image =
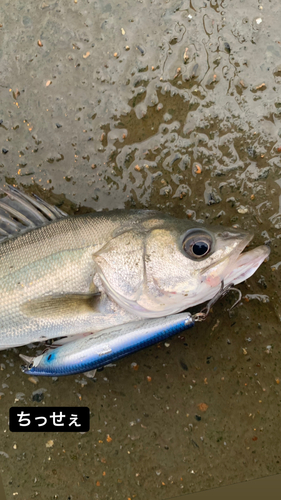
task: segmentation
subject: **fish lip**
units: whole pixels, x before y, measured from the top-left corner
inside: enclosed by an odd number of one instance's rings
[[[227,274],[224,281],[226,285],[230,283],[238,284],[252,276],[264,261],[269,257],[271,250],[269,246],[265,245],[261,245],[239,255],[236,261],[236,265],[228,275]],[[239,269],[241,270],[240,274],[235,275],[235,273],[238,273]]]
[[[235,252],[238,255],[236,260],[238,260],[240,256],[243,252],[245,249],[253,239],[254,235],[254,233],[252,232],[246,233],[245,231],[243,239],[241,241],[237,246],[230,254],[231,257]]]
[[[231,253],[228,255],[232,255],[233,253],[237,253],[241,254],[246,247],[252,240],[254,236],[253,232],[246,232],[241,231],[241,232],[234,233],[230,233],[228,237],[224,239],[226,239],[226,241],[229,239],[236,239],[240,237],[241,241],[238,243],[237,247],[233,249]],[[227,232],[223,233],[224,234]]]

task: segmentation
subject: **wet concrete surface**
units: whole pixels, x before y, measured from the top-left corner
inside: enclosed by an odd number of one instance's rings
[[[235,298],[230,294],[218,303],[206,320],[184,334],[128,357],[96,374],[93,380],[81,375],[56,379],[40,378],[30,379],[21,372],[19,353],[32,353],[27,347],[0,352],[0,467],[7,498],[78,499],[165,499],[210,488],[279,473],[281,457],[279,424],[280,420],[280,344],[281,182],[281,49],[279,1],[137,1],[104,2],[87,0],[30,2],[17,0],[0,4],[0,181],[13,183],[27,192],[34,192],[71,214],[116,208],[154,208],[202,222],[242,227],[254,231],[253,247],[265,242],[271,245],[271,257],[246,283],[238,285],[243,295],[242,303],[229,314],[227,310]],[[91,413],[91,429],[87,434],[12,434],[7,426],[10,406],[41,406],[89,406]]]

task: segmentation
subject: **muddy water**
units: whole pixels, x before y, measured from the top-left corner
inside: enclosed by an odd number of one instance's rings
[[[119,499],[168,498],[186,493],[278,473],[281,469],[280,430],[280,351],[281,175],[281,67],[280,4],[278,0],[218,1],[135,1],[47,0],[43,2],[14,0],[0,5],[0,112],[1,126],[0,181],[13,183],[60,206],[69,213],[129,207],[158,208],[175,215],[213,224],[234,225],[255,231],[253,246],[266,242],[271,245],[271,256],[248,282],[239,286],[243,294],[242,304],[229,315],[227,311],[234,298],[229,296],[217,304],[207,320],[180,336],[126,358],[98,373],[93,380],[81,375],[56,379],[40,378],[30,379],[21,373],[18,353],[31,353],[27,347],[0,353],[1,374],[0,385],[0,469],[8,498],[77,499]],[[8,428],[8,413],[10,406],[88,406],[91,411],[91,430],[84,434],[11,434]]]

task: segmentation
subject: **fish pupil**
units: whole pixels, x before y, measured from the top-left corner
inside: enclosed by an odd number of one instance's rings
[[[213,240],[212,235],[205,231],[201,229],[194,229],[187,232],[183,241],[183,249],[186,254],[189,258],[197,260],[198,259],[205,258],[210,252],[212,248]]]
[[[207,253],[209,249],[209,245],[205,242],[204,241],[200,241],[195,243],[194,242],[193,249],[193,253],[197,256],[203,256]]]

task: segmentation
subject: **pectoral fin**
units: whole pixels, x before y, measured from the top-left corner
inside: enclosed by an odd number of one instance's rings
[[[21,311],[24,315],[35,318],[44,318],[70,316],[98,312],[98,307],[100,300],[100,292],[90,294],[73,294],[54,296],[48,296],[42,297],[25,302],[21,307]]]

